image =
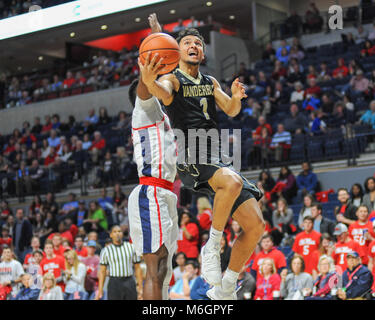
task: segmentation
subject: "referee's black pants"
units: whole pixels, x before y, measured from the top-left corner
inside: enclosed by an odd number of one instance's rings
[[[108,300],[137,300],[137,294],[136,283],[133,275],[128,277],[111,277],[109,278],[108,287]]]

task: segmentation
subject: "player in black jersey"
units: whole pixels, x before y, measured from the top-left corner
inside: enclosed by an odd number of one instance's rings
[[[256,186],[248,181],[231,167],[222,163],[219,159],[214,159],[210,157],[206,163],[187,164],[177,164],[178,172],[184,185],[196,190],[210,190],[214,196],[213,219],[209,239],[202,250],[202,275],[205,280],[214,287],[206,293],[213,300],[236,299],[235,287],[239,273],[255,248],[264,231],[265,224],[257,202],[264,194]],[[241,110],[241,99],[247,97],[243,86],[237,78],[231,86],[232,98],[223,92],[217,80],[210,76],[202,75],[199,71],[199,66],[204,57],[204,40],[196,29],[187,29],[181,31],[177,39],[180,47],[180,56],[179,68],[173,73],[165,75],[158,79],[154,71],[161,68],[162,59],[156,60],[155,55],[152,59],[148,57],[143,65],[139,62],[142,73],[142,79],[150,93],[162,101],[171,120],[173,129],[180,129],[186,134],[189,129],[217,129],[216,116],[216,105],[230,117],[235,117]],[[237,239],[233,246],[229,265],[222,279],[219,253],[222,234],[230,214],[240,225],[243,231]]]

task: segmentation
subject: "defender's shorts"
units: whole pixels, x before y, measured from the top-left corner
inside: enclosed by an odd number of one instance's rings
[[[130,193],[128,204],[128,210],[130,234],[136,253],[140,256],[146,253],[154,253],[164,244],[170,254],[174,254],[177,249],[178,223],[177,204],[177,196],[171,191],[161,187],[146,185],[139,185]]]

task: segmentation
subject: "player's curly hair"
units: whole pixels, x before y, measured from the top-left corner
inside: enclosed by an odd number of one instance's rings
[[[187,28],[185,29],[180,31],[176,39],[177,43],[180,44],[181,39],[187,36],[195,36],[199,38],[202,41],[203,45],[203,49],[205,50],[206,45],[203,37],[199,32],[197,29],[193,28]]]

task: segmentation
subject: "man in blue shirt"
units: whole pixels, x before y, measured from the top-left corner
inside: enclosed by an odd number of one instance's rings
[[[48,141],[48,143],[50,147],[54,147],[57,148],[60,144],[60,139],[61,138],[57,137],[57,134],[55,130],[51,130],[50,135],[51,136],[47,139]]]
[[[86,207],[85,206],[85,202],[84,200],[80,200],[78,204],[80,205],[78,207],[76,219],[77,223],[76,222],[77,227],[81,227],[83,225],[83,221],[87,218],[88,211]]]
[[[308,162],[303,162],[302,165],[302,172],[298,175],[296,180],[297,184],[298,190],[297,196],[301,199],[303,194],[304,195],[308,193],[313,194],[317,191],[318,183],[317,177],[315,173],[312,172],[312,168]]]
[[[60,216],[58,217],[58,221],[60,221],[66,218],[67,217],[71,217],[79,207],[78,202],[76,199],[76,195],[74,193],[70,193],[68,196],[68,202],[64,204],[62,208],[59,212]]]
[[[375,100],[372,100],[370,104],[370,109],[365,112],[361,117],[359,121],[362,123],[368,124],[372,126],[373,129],[375,129]]]
[[[97,124],[99,120],[98,116],[95,113],[95,109],[91,109],[89,112],[89,117],[88,115],[85,119],[85,121],[89,121],[92,124]]]
[[[106,188],[103,188],[101,191],[101,196],[98,200],[99,205],[105,210],[107,209],[111,209],[113,206],[113,199],[111,197],[107,196],[107,192]],[[106,205],[109,204],[110,206]]]
[[[338,290],[337,295],[339,299],[344,300],[366,300],[365,295],[370,292],[373,281],[373,276],[370,271],[365,265],[361,264],[361,260],[359,254],[354,251],[347,253],[347,264],[348,268],[344,272],[342,276],[342,288]]]

